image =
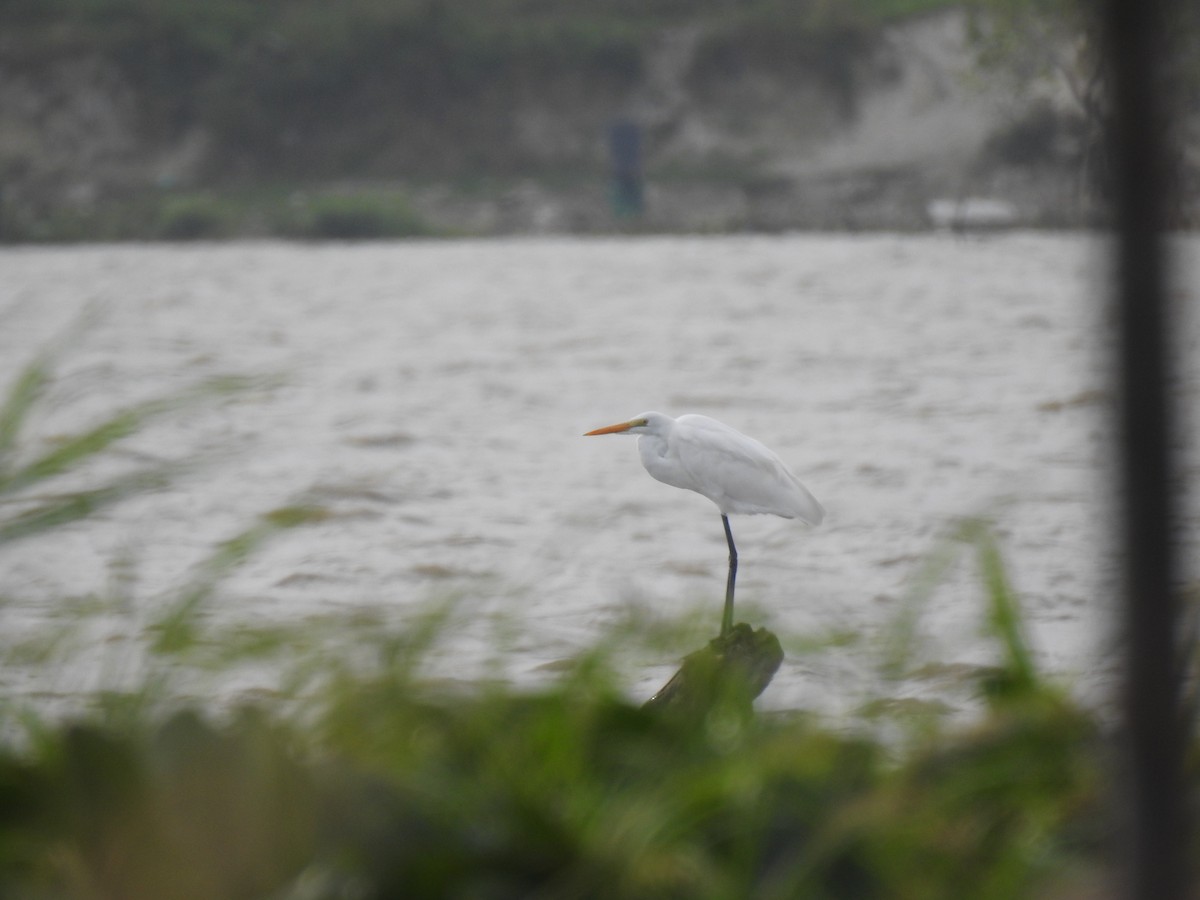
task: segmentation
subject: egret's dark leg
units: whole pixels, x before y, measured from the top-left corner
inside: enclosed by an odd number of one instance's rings
[[[727,516],[722,514],[722,520],[729,550],[729,569],[728,574],[724,609],[720,634],[724,636],[731,630],[733,622],[734,592],[738,560],[737,553]]]

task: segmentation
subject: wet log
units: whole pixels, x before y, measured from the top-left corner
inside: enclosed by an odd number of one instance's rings
[[[690,714],[703,714],[718,703],[731,702],[748,707],[769,684],[784,658],[779,639],[765,627],[755,630],[745,623],[737,623],[725,634],[714,638],[704,647],[686,656],[680,668],[665,685],[644,704],[644,708]]]

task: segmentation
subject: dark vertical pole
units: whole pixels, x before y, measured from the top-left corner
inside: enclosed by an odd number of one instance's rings
[[[612,206],[615,214],[619,219],[640,216],[644,210],[644,195],[642,153],[642,129],[636,122],[623,119],[615,122],[610,126],[609,139],[612,170]]]
[[[1166,208],[1168,99],[1160,69],[1165,52],[1164,18],[1169,0],[1106,0],[1104,29],[1110,78],[1111,119],[1109,133],[1116,218],[1116,302],[1120,332],[1117,362],[1120,374],[1119,422],[1125,605],[1124,624],[1128,650],[1123,712],[1129,739],[1126,796],[1129,807],[1129,896],[1141,900],[1180,900],[1184,894],[1183,815],[1181,799],[1182,724],[1179,709],[1179,669],[1175,632],[1173,522],[1171,446],[1172,412],[1166,389],[1171,373],[1163,234]]]

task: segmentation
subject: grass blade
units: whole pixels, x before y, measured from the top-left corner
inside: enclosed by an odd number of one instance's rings
[[[154,401],[139,407],[124,411],[86,432],[68,439],[53,450],[0,480],[0,493],[10,493],[67,472],[100,453],[117,441],[134,433],[149,418],[162,411],[166,405],[163,401]]]
[[[208,558],[200,564],[198,573],[167,612],[151,627],[156,636],[152,644],[153,652],[161,654],[179,653],[192,646],[197,640],[196,618],[205,603],[212,595],[220,581],[254,553],[267,540],[284,530],[323,520],[329,513],[321,506],[293,505],[280,508],[262,516],[257,523],[229,540],[222,542]]]
[[[17,437],[28,414],[42,394],[50,379],[50,368],[48,360],[44,355],[29,364],[21,373],[9,391],[0,410],[0,479],[1,479],[15,447]]]
[[[243,390],[256,382],[251,379],[229,376],[209,380],[178,394],[153,399],[118,413],[90,430],[67,439],[56,448],[6,476],[0,474],[0,494],[11,493],[70,471],[107,449],[115,443],[135,433],[150,420],[165,413],[177,411],[203,399]]]
[[[0,522],[0,544],[9,543],[89,517],[101,510],[134,495],[165,487],[171,480],[175,467],[166,467],[149,471],[139,472],[113,481],[101,488],[71,493],[47,499],[7,521]]]
[[[912,664],[912,658],[916,653],[918,627],[927,602],[961,554],[960,534],[956,531],[939,542],[926,558],[905,592],[897,614],[886,632],[879,671],[885,681],[895,681],[903,678]]]
[[[1017,685],[1032,687],[1037,683],[1037,675],[1028,645],[1021,628],[1022,618],[1015,593],[1010,585],[1000,552],[993,535],[986,533],[979,536],[977,544],[981,569],[990,598],[990,613],[989,622],[992,632],[1000,641],[1006,653],[1006,668]]]

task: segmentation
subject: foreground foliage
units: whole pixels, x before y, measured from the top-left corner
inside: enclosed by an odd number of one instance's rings
[[[1061,698],[1040,689],[996,706],[982,723],[962,733],[926,738],[901,753],[868,736],[832,732],[799,715],[759,719],[732,697],[701,715],[674,715],[640,708],[622,698],[601,666],[584,665],[556,687],[529,695],[488,687],[450,693],[422,685],[385,657],[372,674],[334,677],[306,717],[245,707],[219,719],[211,711],[184,709],[157,719],[112,714],[34,731],[25,751],[9,750],[0,761],[0,886],[24,896],[164,898],[402,896],[537,897],[1014,897],[1077,867],[1099,866],[1107,837],[1101,788],[1105,744],[1095,722]]]
[[[582,657],[553,686],[524,692],[497,683],[449,684],[422,680],[422,660],[453,618],[444,611],[431,613],[400,634],[378,629],[360,639],[354,659],[309,668],[301,688],[270,703],[231,710],[146,703],[146,696],[97,696],[93,714],[59,725],[10,714],[4,723],[10,742],[0,759],[0,890],[27,897],[288,898],[391,897],[616,897],[992,898],[1078,896],[1112,873],[1107,858],[1116,845],[1113,781],[1120,742],[1098,719],[1039,676],[1023,639],[1019,611],[989,531],[972,522],[956,537],[977,549],[989,591],[988,619],[1000,665],[976,673],[980,711],[973,724],[951,726],[898,703],[880,703],[835,728],[803,713],[756,715],[750,699],[762,686],[753,671],[715,687],[705,705],[630,702],[604,650]],[[1200,754],[1193,753],[1188,790],[1200,788]]]

